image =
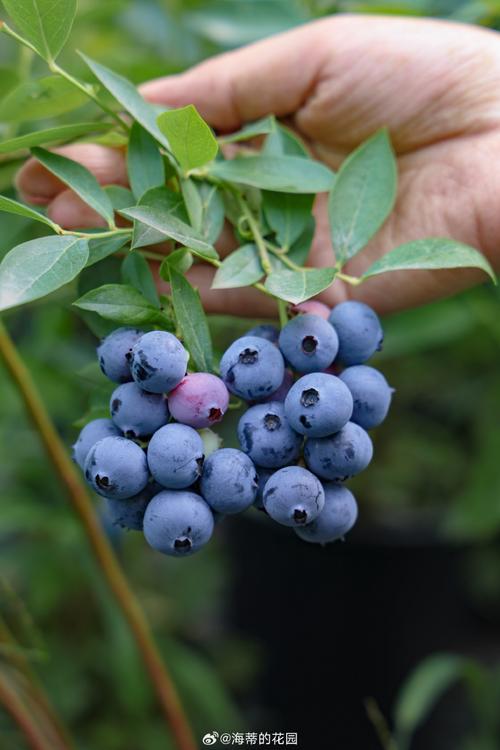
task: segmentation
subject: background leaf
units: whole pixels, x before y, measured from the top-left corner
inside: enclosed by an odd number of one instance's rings
[[[189,248],[196,254],[204,258],[217,258],[218,256],[216,251],[211,244],[207,242],[190,226],[179,219],[172,213],[147,206],[136,206],[119,212],[127,218],[136,220],[157,232],[167,239],[172,239]]]
[[[77,109],[88,101],[86,95],[60,76],[48,76],[36,80],[25,81],[11,91],[3,100],[0,107],[0,120],[4,122],[26,122],[32,120],[54,117]]]
[[[367,269],[362,278],[366,279],[375,275],[389,271],[402,270],[461,268],[473,267],[482,269],[495,281],[495,273],[484,255],[473,248],[449,238],[428,238],[404,244],[387,253]]]
[[[31,240],[15,247],[4,257],[0,266],[0,310],[4,310],[45,296],[74,279],[86,264],[88,256],[88,246],[85,240],[75,238],[54,236]]]
[[[155,306],[159,308],[160,303],[154,279],[147,261],[140,253],[132,251],[125,258],[122,263],[121,270],[123,281],[132,286],[142,293],[145,298]]]
[[[55,59],[64,45],[68,37],[76,14],[77,4],[76,0],[24,0],[2,0],[5,8],[21,33],[37,50],[45,60],[50,61]]]
[[[160,115],[156,120],[161,131],[167,137],[171,150],[184,172],[203,166],[214,159],[218,150],[217,141],[208,125],[202,118],[193,105],[167,111]]]
[[[50,227],[53,231],[57,231],[61,228],[49,219],[48,217],[33,209],[5,196],[0,196],[0,211],[2,211],[22,216],[26,218],[40,222]]]
[[[116,284],[106,284],[98,288],[89,291],[73,303],[76,307],[96,313],[104,318],[128,325],[138,325],[163,321],[164,315],[139,292],[133,286]]]
[[[374,135],[353,152],[343,163],[339,171],[329,198],[328,210],[332,241],[337,260],[343,263],[362,249],[381,226],[392,209],[395,199],[397,187],[397,167],[387,131],[383,130]]]
[[[168,254],[162,262],[159,269],[160,277],[168,283],[170,282],[170,268],[175,268],[179,273],[184,275],[191,267],[193,263],[193,258],[191,253],[185,248],[180,248]]]
[[[298,271],[287,269],[273,272],[267,278],[265,282],[265,287],[272,293],[279,298],[294,304],[310,299],[329,287],[335,278],[336,274],[336,269],[332,268],[319,268],[317,269],[305,269]]]
[[[268,134],[274,131],[276,124],[275,116],[271,115],[248,124],[239,130],[233,133],[227,135],[221,136],[217,139],[220,144],[232,143],[249,140],[257,136]]]
[[[107,194],[99,184],[93,174],[82,165],[61,155],[37,147],[32,149],[33,156],[51,172],[61,180],[71,189],[88,205],[92,208],[107,221],[109,225],[114,225],[114,216],[113,207]]]
[[[262,154],[268,156],[280,156],[285,155],[309,158],[310,154],[303,143],[294,132],[284,126],[280,123],[276,123],[274,130],[270,133],[266,139],[262,150]]]
[[[196,182],[195,185],[201,201],[200,232],[206,241],[212,244],[218,239],[222,230],[224,223],[224,202],[220,190],[214,185],[207,182]]]
[[[139,201],[139,206],[147,206],[163,212],[170,213],[188,225],[189,220],[182,195],[174,192],[165,187],[160,188],[154,188],[146,192]],[[138,248],[165,242],[165,234],[135,220],[134,224],[132,246],[134,248]]]
[[[314,195],[286,194],[264,191],[262,195],[262,205],[265,217],[271,229],[275,232],[278,243],[284,248],[289,248],[304,230],[310,217],[314,198]]]
[[[102,84],[113,96],[133,117],[147,131],[161,144],[168,149],[169,145],[167,140],[159,129],[156,120],[157,114],[155,108],[143,98],[137,89],[129,80],[80,52],[82,58]]]
[[[127,163],[129,182],[135,196],[138,200],[150,189],[163,185],[165,181],[165,172],[163,160],[156,141],[137,121],[132,127],[127,153]]]
[[[261,264],[257,247],[253,244],[247,244],[234,251],[224,259],[221,265],[217,270],[212,284],[212,288],[217,289],[223,289],[241,287],[250,285],[260,280],[264,274]]]
[[[90,239],[88,243],[89,249],[89,256],[86,265],[88,267],[93,265],[120,250],[131,239],[127,236],[122,234],[113,237]]]
[[[253,186],[258,188],[288,193],[314,193],[327,191],[331,189],[334,179],[334,173],[319,162],[293,156],[249,156],[226,161],[216,161],[209,165],[208,171],[211,176],[222,180]]]
[[[172,301],[177,321],[180,328],[186,345],[197,368],[201,371],[212,372],[213,366],[213,353],[210,332],[198,291],[194,289],[181,273],[173,267],[170,267],[170,278]]]
[[[0,154],[10,153],[30,148],[41,145],[52,144],[61,141],[66,142],[83,135],[109,130],[112,126],[107,123],[99,123],[78,123],[40,130],[0,142]]]

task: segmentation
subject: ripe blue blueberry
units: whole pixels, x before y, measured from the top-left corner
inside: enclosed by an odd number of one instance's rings
[[[86,459],[84,469],[86,478],[96,492],[102,496],[121,500],[135,496],[145,488],[149,477],[146,456],[143,450],[135,443],[123,437],[105,437],[96,443],[90,450]]]
[[[173,334],[163,331],[152,331],[141,336],[134,346],[132,353],[131,371],[133,378],[140,387],[147,391],[155,393],[167,393],[178,385],[185,376],[189,355],[185,348]]]
[[[234,342],[225,352],[220,363],[221,376],[228,389],[233,393],[246,400],[253,400],[257,401],[269,395],[278,389],[283,381],[285,368],[283,358],[278,348],[265,339],[254,336],[244,336]]]
[[[329,317],[329,321],[336,331],[339,339],[338,361],[347,366],[361,364],[367,361],[374,353],[382,348],[383,338],[383,331],[378,317],[372,308],[365,304],[357,301],[345,301],[334,307]]]
[[[303,438],[292,429],[286,416],[283,404],[279,402],[271,402],[264,404],[258,404],[248,409],[239,420],[238,429],[238,440],[243,451],[259,466],[267,468],[280,468],[294,461],[299,457]]]
[[[324,373],[310,373],[302,377],[294,384],[286,397],[284,407],[285,413],[292,428],[296,431],[309,437],[324,437],[338,431],[347,423],[351,416],[353,408],[353,398],[347,386],[336,376]]]
[[[102,340],[100,344],[97,348],[98,360],[102,371],[110,380],[120,383],[131,381],[132,377],[130,367],[132,348],[140,337],[144,335],[142,331],[131,328],[123,327],[115,330]]]
[[[317,315],[307,313],[290,320],[280,333],[279,345],[283,355],[295,370],[302,373],[321,371],[327,368],[336,357],[338,349],[338,339],[335,330],[325,319]]]
[[[324,508],[316,519],[306,526],[295,529],[297,535],[305,541],[324,544],[343,538],[352,528],[357,520],[358,510],[356,501],[352,493],[345,487],[336,483],[324,483],[325,501]]]
[[[212,509],[223,514],[237,513],[245,510],[254,502],[257,491],[257,476],[255,466],[248,456],[236,449],[227,448],[215,451],[205,462],[200,483],[201,493]]]
[[[170,412],[177,421],[198,429],[209,427],[221,421],[228,407],[229,401],[229,393],[223,381],[214,375],[202,372],[187,374],[180,383],[168,396]]]
[[[263,495],[263,501],[265,509],[271,518],[284,525],[292,527],[304,525],[313,521],[323,509],[325,498],[323,487],[317,477],[309,471],[299,466],[292,466],[283,468],[276,472],[270,477],[265,485]]]
[[[260,467],[256,467],[257,469],[257,494],[254,502],[254,506],[259,510],[264,510],[263,495],[264,487],[268,480],[273,474],[275,470],[273,469],[268,469]]]
[[[309,469],[324,479],[331,480],[344,480],[361,472],[367,467],[373,457],[373,444],[368,434],[361,426],[349,421],[339,432],[328,437],[320,438],[311,438],[306,441],[304,452],[304,458]]]
[[[129,530],[143,531],[143,521],[146,509],[152,497],[159,493],[162,489],[159,485],[153,482],[148,482],[145,488],[139,493],[133,497],[123,500],[112,499],[108,498],[106,501],[107,511],[107,516],[112,525]]]
[[[166,399],[163,395],[145,392],[135,382],[121,384],[114,391],[110,400],[110,410],[113,421],[128,438],[143,438],[151,435],[162,426],[166,424],[169,418],[169,412]]]
[[[147,452],[147,457],[149,468],[154,479],[165,488],[174,489],[182,489],[190,486],[199,478],[203,464],[203,442],[199,434],[191,427],[180,424],[172,423],[160,428],[150,440]]]
[[[193,492],[185,490],[165,490],[156,495],[149,503],[144,518],[144,536],[151,547],[158,551],[168,555],[180,557],[189,555],[201,549],[209,540],[212,535],[214,527],[214,519],[213,514],[209,506],[202,497]]]
[[[247,332],[244,336],[252,336],[256,337],[263,338],[274,344],[277,344],[279,339],[279,329],[275,326],[271,324],[261,324],[254,327]]]
[[[104,437],[123,435],[116,425],[110,419],[104,418],[100,418],[92,421],[85,425],[81,431],[73,447],[73,457],[75,462],[83,469],[89,451],[93,445]]]
[[[353,397],[354,405],[351,420],[367,430],[371,429],[381,424],[387,416],[391,402],[393,390],[388,384],[382,373],[371,367],[363,365],[347,367],[339,377],[348,387]]]

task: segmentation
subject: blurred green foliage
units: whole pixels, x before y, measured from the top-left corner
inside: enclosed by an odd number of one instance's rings
[[[500,339],[499,292],[488,285],[440,302],[386,319],[386,345],[378,361],[397,392],[391,417],[375,437],[377,459],[367,473],[352,483],[362,505],[362,525],[389,538],[431,539],[442,544],[475,544],[467,569],[474,580],[475,605],[488,612],[500,578],[500,561],[495,542],[500,530],[499,414],[500,410]],[[16,392],[0,364],[0,471],[2,491],[0,514],[0,572],[10,586],[0,593],[0,613],[10,622],[39,671],[58,709],[73,729],[83,750],[168,749],[163,729],[129,635],[110,602],[82,534],[53,475]],[[87,71],[72,50],[78,48],[136,81],[181,70],[225,48],[237,46],[332,12],[369,12],[443,16],[497,27],[500,22],[500,1],[410,0],[375,2],[309,0],[79,0],[79,16],[61,62],[74,73],[85,78]],[[224,602],[231,575],[221,526],[217,541],[200,557],[178,561],[150,554],[141,537],[109,530],[126,571],[157,633],[199,733],[215,726],[243,731],[246,723],[234,703],[259,672],[259,652],[255,644],[241,643],[223,624]],[[75,425],[88,410],[97,416],[110,393],[93,366],[96,340],[70,307],[75,291],[66,289],[44,302],[5,317],[60,432],[69,445],[78,433]],[[0,96],[6,97],[21,79],[46,76],[44,66],[4,37],[0,41]],[[44,232],[19,217],[1,216],[0,257],[14,245]],[[119,277],[118,264],[109,259],[83,274],[78,292]],[[219,348],[251,323],[217,317],[212,322]],[[9,720],[0,711],[0,746],[6,750],[18,750],[22,741]],[[29,129],[74,121],[75,113],[62,111],[60,98],[49,116],[29,123]],[[0,124],[2,138],[27,131],[22,114]],[[0,190],[7,194],[18,163],[0,161]],[[28,629],[21,623],[23,607],[33,622]],[[95,113],[92,103],[83,105],[90,120]],[[230,444],[231,422],[224,427]]]

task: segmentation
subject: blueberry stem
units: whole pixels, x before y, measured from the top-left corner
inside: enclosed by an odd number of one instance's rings
[[[261,233],[259,225],[242,194],[238,192],[237,197],[238,203],[248,224],[258,249],[263,270],[267,275],[272,273],[272,267],[267,247],[263,237]]]
[[[19,728],[23,735],[28,746],[34,750],[51,750],[53,746],[46,734],[32,716],[28,706],[18,695],[14,687],[9,686],[9,681],[3,676],[0,676],[0,702],[10,715]]]
[[[279,317],[281,328],[283,328],[287,325],[288,321],[288,314],[287,309],[288,307],[286,302],[278,298],[278,305]]]
[[[338,272],[336,278],[341,280],[353,286],[361,285],[360,284],[364,281],[363,277],[356,277],[352,276],[342,273]]]
[[[133,593],[97,518],[91,501],[46,409],[30,373],[20,356],[5,327],[0,320],[0,351],[7,368],[23,399],[27,410],[41,439],[60,481],[65,487],[74,510],[80,521],[88,540],[95,559],[132,633],[160,705],[171,731],[178,750],[196,750],[196,744],[174,684],[155,643],[141,606]],[[37,750],[46,750],[45,746],[39,745]]]

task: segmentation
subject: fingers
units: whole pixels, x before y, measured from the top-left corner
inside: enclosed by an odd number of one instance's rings
[[[95,144],[77,144],[59,148],[54,151],[80,163],[92,172],[99,183],[103,185],[112,184],[127,185],[127,172],[124,154],[120,151]],[[23,165],[16,178],[16,185],[23,199],[28,203],[44,205],[48,204],[60,193],[66,190],[66,185],[41,165],[37,160],[32,158]]]
[[[49,205],[47,211],[49,218],[67,230],[74,230],[91,227],[105,227],[107,222],[96,212],[88,206],[74,193],[70,190],[65,190],[59,193]]]
[[[298,109],[312,87],[323,62],[321,41],[323,34],[321,23],[312,23],[235,51],[219,55],[179,75],[157,79],[141,86],[141,93],[150,101],[175,107],[193,103],[214,128],[228,131],[236,129],[243,123],[271,113],[281,116],[292,114]]]

